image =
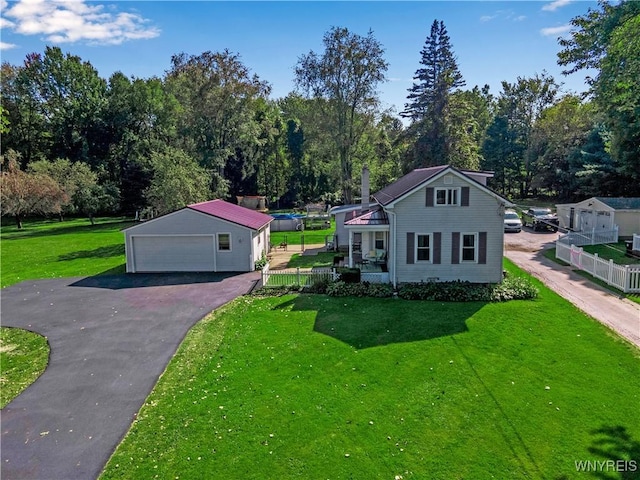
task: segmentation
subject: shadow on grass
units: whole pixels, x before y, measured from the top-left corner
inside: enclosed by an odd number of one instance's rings
[[[124,271],[124,264],[96,275],[84,278],[71,284],[72,287],[81,287],[102,288],[115,290],[122,289],[163,286],[170,286],[203,283],[212,283],[221,282],[226,279],[244,273],[242,272],[208,273],[158,273],[112,274],[111,271]]]
[[[93,250],[87,250],[77,251],[61,255],[58,258],[59,261],[67,261],[90,258],[109,258],[124,255],[125,251],[124,243],[120,243],[118,244],[114,244],[97,248]]]
[[[603,468],[598,468],[590,472],[595,477],[601,479],[620,479],[625,480],[640,479],[640,441],[633,438],[627,431],[626,427],[618,425],[616,426],[604,426],[590,432],[593,437],[592,444],[588,449],[590,453],[599,457],[607,462]]]
[[[309,295],[301,295],[288,302],[278,305],[278,309],[293,307],[294,310],[314,310],[316,314],[314,331],[337,339],[358,349],[368,348],[397,343],[413,342],[433,339],[468,332],[466,321],[484,306],[484,302],[447,303],[420,301],[411,301],[399,299],[363,299],[347,298],[331,299],[332,307],[319,303],[317,299],[328,297]]]
[[[133,221],[118,220],[108,221],[101,221],[92,226],[88,220],[86,224],[79,224],[74,221],[69,223],[52,221],[47,223],[46,228],[44,224],[36,227],[32,227],[27,223],[23,229],[11,228],[3,228],[2,240],[17,240],[23,238],[32,238],[59,235],[87,233],[93,234],[105,231],[121,230],[137,223]]]

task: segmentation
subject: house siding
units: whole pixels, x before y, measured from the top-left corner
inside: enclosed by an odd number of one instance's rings
[[[445,184],[442,177],[428,184],[429,188],[469,187],[469,206],[426,206],[426,187],[415,191],[412,195],[398,201],[393,208],[396,225],[396,274],[397,282],[444,281],[453,281],[460,280],[480,283],[501,281],[502,275],[503,243],[503,218],[501,202],[494,197],[455,175],[452,183]],[[440,233],[440,264],[423,262],[407,263],[413,256],[407,253],[407,234],[412,232],[419,233]],[[455,259],[452,251],[455,240],[455,233],[478,233],[478,243],[482,236],[482,243],[486,242],[486,263],[452,263]],[[482,260],[478,245],[477,261]],[[486,231],[486,238],[480,234]]]
[[[134,271],[133,259],[131,254],[133,250],[133,244],[136,236],[206,235],[212,235],[214,240],[215,270],[219,272],[232,271],[246,271],[253,270],[253,264],[251,255],[253,238],[251,229],[195,211],[188,209],[183,209],[160,218],[140,224],[124,232],[127,252],[127,271]],[[231,251],[217,251],[217,233],[231,233]],[[158,271],[163,271],[163,260],[158,258],[157,262]],[[172,258],[172,264],[179,260]],[[188,253],[184,252],[185,257],[188,257]],[[180,255],[179,249],[176,255]],[[167,271],[171,271],[170,267]]]

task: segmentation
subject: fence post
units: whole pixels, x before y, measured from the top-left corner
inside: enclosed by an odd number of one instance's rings
[[[623,291],[626,293],[630,291],[631,289],[631,277],[632,277],[629,271],[629,265],[625,265],[625,269],[624,272],[625,276],[624,283],[624,287]]]
[[[298,287],[302,286],[299,284],[301,283],[300,280],[300,267],[298,267],[296,268],[297,274],[297,285]]]
[[[610,259],[609,262],[609,270],[608,277],[610,281],[611,281],[613,277],[614,263],[613,259]]]

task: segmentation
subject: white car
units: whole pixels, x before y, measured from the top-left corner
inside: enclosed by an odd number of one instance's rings
[[[523,224],[520,218],[516,212],[512,210],[506,210],[504,218],[504,232],[521,232]]]

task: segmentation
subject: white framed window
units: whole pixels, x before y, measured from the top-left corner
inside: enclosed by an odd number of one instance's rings
[[[231,251],[231,234],[229,233],[218,233],[217,235],[217,239],[218,251]]]
[[[374,247],[375,249],[384,250],[385,248],[384,242],[385,236],[385,232],[375,232],[374,237]]]
[[[474,263],[478,262],[478,233],[461,233],[460,252],[460,256],[461,262]]]
[[[432,262],[432,251],[433,243],[432,234],[416,234],[415,254],[415,258],[417,262]]]
[[[460,205],[460,200],[461,196],[459,187],[455,188],[435,188],[434,191],[435,198],[434,205],[439,206],[456,205],[454,206]]]

